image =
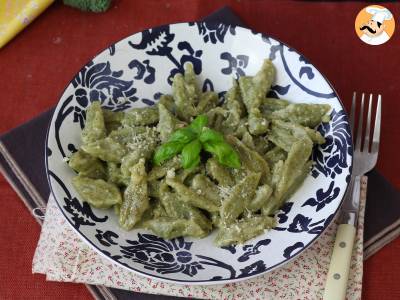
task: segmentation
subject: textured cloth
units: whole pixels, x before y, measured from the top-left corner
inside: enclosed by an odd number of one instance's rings
[[[222,285],[202,286],[177,285],[146,278],[129,271],[104,258],[82,241],[62,215],[53,197],[50,197],[47,207],[43,228],[33,261],[33,272],[46,274],[48,280],[72,282],[79,282],[102,285],[140,292],[206,299],[306,299],[314,300],[322,297],[337,225],[334,221],[317,240],[305,251],[289,263],[269,273],[250,279],[235,283]],[[364,216],[366,192],[366,177],[363,177],[359,221],[355,245],[353,251],[347,294],[347,299],[361,299],[363,264],[363,242]]]

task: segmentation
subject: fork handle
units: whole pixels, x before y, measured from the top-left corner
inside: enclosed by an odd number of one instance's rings
[[[349,271],[356,230],[356,228],[350,224],[340,224],[337,230],[335,243],[327,276],[327,280],[323,300],[332,300],[345,299],[347,287]]]
[[[346,207],[342,212],[339,220],[341,224],[338,227],[336,235],[335,242],[329,268],[323,299],[326,300],[343,300],[346,298],[346,294],[348,282],[349,271],[356,232],[356,228],[358,211],[353,211]],[[360,176],[355,176],[351,178],[349,193],[346,196],[345,201],[352,201],[355,199],[359,200],[360,196]]]

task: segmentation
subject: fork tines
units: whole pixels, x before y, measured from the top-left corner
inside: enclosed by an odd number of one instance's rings
[[[357,107],[356,98],[356,92],[354,92],[353,95],[351,111],[350,116],[350,122],[351,130],[353,134],[353,139],[355,139],[355,151],[364,151],[369,152],[370,146],[370,140],[371,122],[372,114],[373,98],[373,94],[370,94],[369,98],[368,107],[367,120],[365,128],[365,134],[363,135],[364,104],[365,95],[366,94],[362,93],[357,129],[357,133],[354,137],[355,129],[355,125],[356,105]],[[378,152],[380,136],[381,116],[381,96],[379,93],[377,101],[375,117],[375,122],[373,132],[371,150],[372,153],[376,153]],[[363,146],[361,148],[362,140],[364,140]]]

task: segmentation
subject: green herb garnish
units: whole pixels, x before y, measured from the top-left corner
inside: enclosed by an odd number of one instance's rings
[[[176,130],[171,136],[168,141],[159,147],[156,151],[153,157],[153,164],[160,165],[181,152],[181,161],[183,169],[188,169],[196,167],[200,162],[200,156],[202,149],[214,155],[220,164],[234,168],[240,168],[240,161],[239,156],[232,146],[225,141],[222,134],[214,130],[207,127],[208,119],[206,115],[198,115],[189,126]]]

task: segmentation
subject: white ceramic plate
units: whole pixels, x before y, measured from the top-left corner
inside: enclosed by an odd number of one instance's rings
[[[345,111],[337,95],[329,83],[317,69],[300,54],[273,38],[243,28],[218,24],[192,23],[183,23],[159,27],[129,36],[100,53],[79,71],[65,90],[57,106],[50,125],[47,140],[47,173],[52,192],[63,214],[79,235],[95,249],[109,259],[137,273],[169,282],[189,284],[214,284],[231,282],[248,278],[264,273],[284,264],[308,247],[326,228],[338,210],[347,187],[352,161],[352,149],[349,128]],[[332,106],[331,121],[318,129],[326,137],[326,143],[314,150],[313,157],[315,165],[304,183],[281,209],[277,216],[278,223],[277,227],[243,245],[220,248],[215,247],[212,242],[215,234],[203,239],[178,238],[173,240],[164,240],[145,230],[134,230],[127,232],[119,228],[113,210],[98,210],[81,201],[71,184],[71,179],[75,174],[64,161],[81,143],[80,134],[85,118],[85,110],[91,101],[100,99],[103,106],[115,110],[121,110],[154,104],[162,93],[171,93],[171,79],[176,72],[183,72],[184,62],[191,62],[204,90],[214,90],[222,94],[231,84],[232,77],[255,74],[265,58],[271,58],[277,69],[277,78],[269,96],[286,98],[292,102],[326,103]]]

